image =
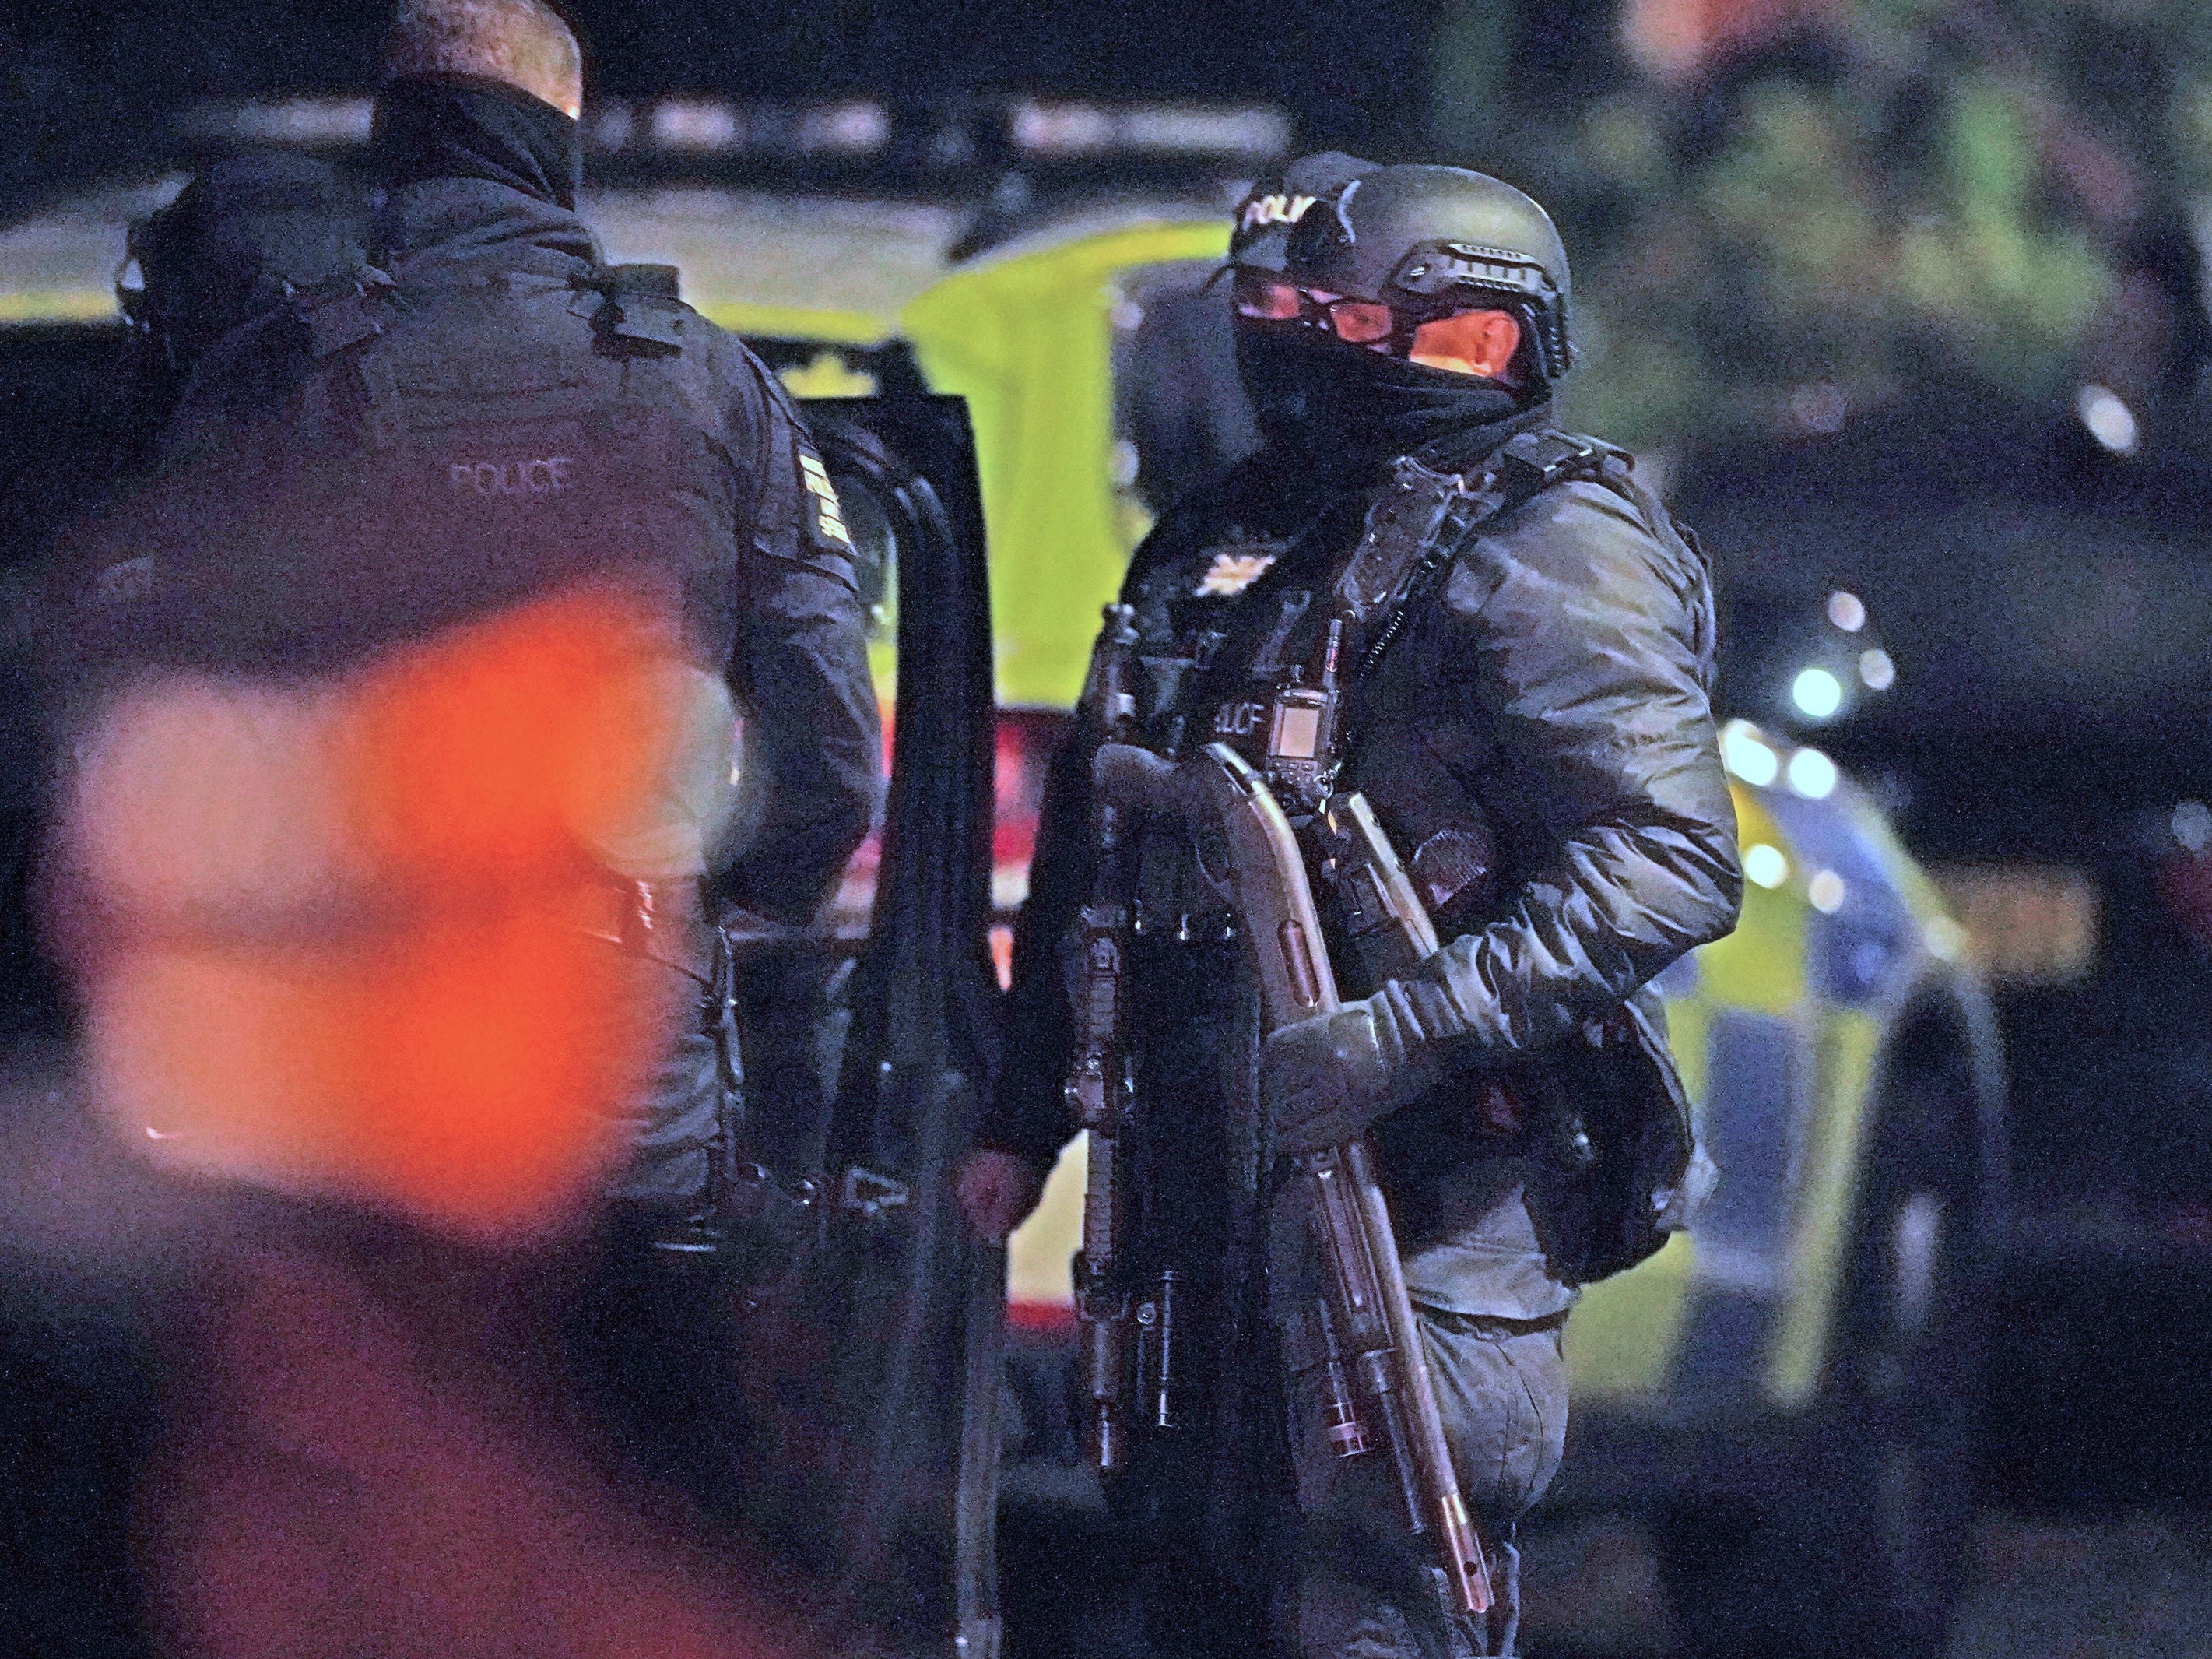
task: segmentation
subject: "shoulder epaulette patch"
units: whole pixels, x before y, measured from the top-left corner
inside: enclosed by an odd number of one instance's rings
[[[839,498],[824,463],[812,448],[801,441],[796,446],[797,463],[809,503],[808,524],[811,534],[822,547],[850,554],[854,550]]]

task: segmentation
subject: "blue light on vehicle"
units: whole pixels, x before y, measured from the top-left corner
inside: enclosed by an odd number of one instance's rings
[[[1795,793],[1809,799],[1825,799],[1835,790],[1839,780],[1838,771],[1832,759],[1819,750],[1804,747],[1791,757],[1786,769],[1788,785]]]
[[[1774,750],[1765,742],[1759,728],[1746,720],[1730,721],[1722,734],[1723,755],[1728,769],[1738,777],[1755,787],[1770,787],[1780,775],[1780,761]]]
[[[2081,420],[2096,442],[2111,453],[2124,457],[2135,455],[2140,448],[2140,428],[2136,416],[2123,400],[2107,387],[2085,383],[2076,394],[2076,409]]]
[[[1807,897],[1814,908],[1824,915],[1833,915],[1842,908],[1848,892],[1847,884],[1835,871],[1824,869],[1815,873],[1808,883]]]
[[[1872,648],[1862,653],[1858,661],[1859,678],[1869,689],[1878,692],[1888,690],[1895,683],[1896,671],[1893,661],[1887,652],[1879,648]]]
[[[1835,717],[1844,704],[1844,687],[1838,677],[1826,667],[1815,665],[1802,669],[1792,682],[1791,698],[1797,710],[1810,720],[1823,720]]]
[[[1742,860],[1745,876],[1757,886],[1771,890],[1780,887],[1789,878],[1790,867],[1787,857],[1777,848],[1766,842],[1755,842],[1744,849]]]

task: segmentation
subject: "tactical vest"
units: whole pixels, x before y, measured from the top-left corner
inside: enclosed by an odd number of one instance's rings
[[[134,662],[252,673],[322,672],[380,648],[584,580],[617,582],[650,594],[679,621],[690,656],[717,674],[729,659],[739,599],[729,439],[703,375],[678,368],[696,317],[674,298],[672,271],[593,270],[568,256],[536,252],[532,263],[406,285],[370,270],[340,289],[301,295],[210,355],[179,441],[156,471],[96,532],[110,559],[96,579],[112,650]],[[226,398],[226,374],[249,389]]]
[[[1227,743],[1266,775],[1292,815],[1317,805],[1337,769],[1358,742],[1376,672],[1413,617],[1432,599],[1459,555],[1486,526],[1554,486],[1577,480],[1602,482],[1632,497],[1659,534],[1674,532],[1630,477],[1621,453],[1595,440],[1547,429],[1511,438],[1474,477],[1440,472],[1412,458],[1402,459],[1359,520],[1327,511],[1299,538],[1216,539],[1141,574],[1134,587],[1139,741],[1171,758],[1188,756],[1211,742]],[[1165,846],[1145,860],[1139,931],[1188,939],[1222,938],[1230,920],[1211,891]],[[1348,550],[1329,560],[1332,544]]]
[[[388,649],[583,583],[614,587],[669,623],[690,665],[685,734],[669,751],[642,815],[611,828],[597,852],[624,881],[698,877],[729,807],[735,720],[725,682],[743,603],[741,551],[753,531],[732,483],[750,465],[759,434],[729,432],[728,400],[705,368],[703,323],[676,298],[675,272],[663,266],[596,270],[566,254],[530,249],[520,262],[407,284],[371,270],[336,289],[305,294],[221,343],[204,367],[171,449],[151,475],[83,532],[60,574],[73,659],[54,678],[85,717],[116,678],[161,669],[280,678],[339,673]],[[793,418],[794,475],[814,456]],[[778,404],[781,389],[763,379],[765,400]]]
[[[1595,440],[1545,430],[1510,440],[1479,477],[1443,474],[1408,458],[1357,517],[1325,510],[1301,538],[1212,538],[1170,553],[1133,580],[1135,740],[1172,758],[1226,742],[1267,776],[1294,819],[1328,792],[1340,769],[1358,760],[1385,659],[1434,599],[1460,556],[1483,531],[1550,489],[1577,482],[1597,483],[1626,499],[1650,533],[1692,567],[1705,561],[1616,450]],[[1508,1116],[1549,1138],[1569,1167],[1585,1170],[1572,1237],[1552,1254],[1553,1269],[1573,1283],[1601,1279],[1650,1255],[1675,1221],[1653,1207],[1653,1194],[1680,1187],[1695,1164],[1693,1126],[1646,993],[1640,993],[1584,1047],[1565,1046],[1513,1073]],[[1233,920],[1193,865],[1186,839],[1167,831],[1148,837],[1141,850],[1134,932],[1142,938],[1198,949],[1210,963],[1233,936]],[[1439,1098],[1442,1123],[1430,1126],[1419,1109],[1401,1115],[1389,1157],[1399,1178],[1418,1180],[1465,1156],[1469,1100]],[[1346,994],[1371,993],[1332,918],[1323,917]],[[1432,913],[1438,897],[1421,857],[1430,844],[1418,836],[1397,848]],[[1455,803],[1466,840],[1439,836],[1448,855],[1489,833],[1480,802]],[[1385,823],[1399,808],[1386,770],[1364,784]],[[1480,1120],[1492,1102],[1483,1093],[1472,1115]],[[1595,1116],[1583,1139],[1583,1108]]]

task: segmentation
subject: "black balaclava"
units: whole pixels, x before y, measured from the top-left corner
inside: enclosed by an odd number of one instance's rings
[[[397,76],[380,88],[371,146],[379,180],[392,190],[434,179],[476,179],[503,185],[538,200],[573,211],[583,174],[580,123],[523,90],[495,79],[464,76]]]
[[[1459,467],[1476,462],[1516,433],[1540,424],[1549,411],[1547,398],[1516,392],[1495,380],[1422,367],[1299,329],[1240,325],[1235,329],[1237,366],[1262,435],[1284,457],[1334,483],[1365,483],[1400,456],[1418,455]]]

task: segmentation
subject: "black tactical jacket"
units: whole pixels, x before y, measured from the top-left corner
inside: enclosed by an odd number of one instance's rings
[[[713,897],[793,923],[811,917],[869,825],[880,788],[880,729],[851,547],[825,483],[811,491],[800,463],[817,459],[803,423],[775,380],[736,338],[675,301],[643,294],[611,296],[597,242],[576,215],[527,191],[484,178],[434,178],[395,189],[385,208],[368,290],[305,296],[221,341],[202,362],[169,433],[152,490],[256,433],[312,452],[322,430],[398,428],[393,455],[420,437],[426,501],[458,490],[495,519],[501,499],[553,527],[538,541],[544,558],[592,556],[591,549],[556,550],[561,514],[581,514],[586,494],[562,465],[572,453],[605,460],[598,520],[630,527],[636,557],[676,567],[695,649],[725,674],[744,714],[744,764],[736,855],[709,872]],[[434,556],[403,546],[405,511],[380,505],[386,556]],[[435,569],[418,586],[475,580]],[[644,328],[615,337],[623,319]]]
[[[1571,1286],[1648,1255],[1707,1182],[1650,981],[1682,954],[1732,930],[1741,896],[1735,820],[1712,720],[1713,606],[1705,565],[1614,454],[1590,477],[1557,483],[1482,526],[1368,678],[1348,688],[1341,785],[1364,791],[1402,856],[1431,842],[1487,848],[1488,877],[1468,884],[1437,917],[1446,943],[1428,969],[1449,991],[1443,1039],[1457,1075],[1378,1131],[1416,1293],[1452,1308],[1455,1250],[1506,1251],[1510,1242],[1457,1237],[1486,1153],[1543,1152],[1532,1126],[1486,1122],[1482,1079],[1508,1074],[1531,1102],[1556,1098],[1588,1118],[1597,1168],[1561,1178],[1538,1224],[1555,1292],[1532,1283],[1510,1304],[1459,1310],[1527,1317],[1565,1304]],[[1264,454],[1179,506],[1140,547],[1123,593],[1138,615],[1142,741],[1175,756],[1226,740],[1260,763],[1268,699],[1293,663],[1312,680],[1326,594],[1385,488],[1314,489]],[[1073,1036],[1059,948],[1091,884],[1087,778],[1098,728],[1085,712],[1054,763],[1016,951],[1013,1018],[1001,1085],[983,1139],[1042,1163],[1073,1133],[1060,1093]],[[1150,939],[1218,939],[1221,919],[1194,872],[1146,846],[1140,907]],[[1146,969],[1140,951],[1129,994],[1145,1025],[1194,1018],[1230,957],[1198,973]],[[1347,995],[1372,990],[1338,963]],[[1232,1079],[1249,1064],[1209,1067]]]

